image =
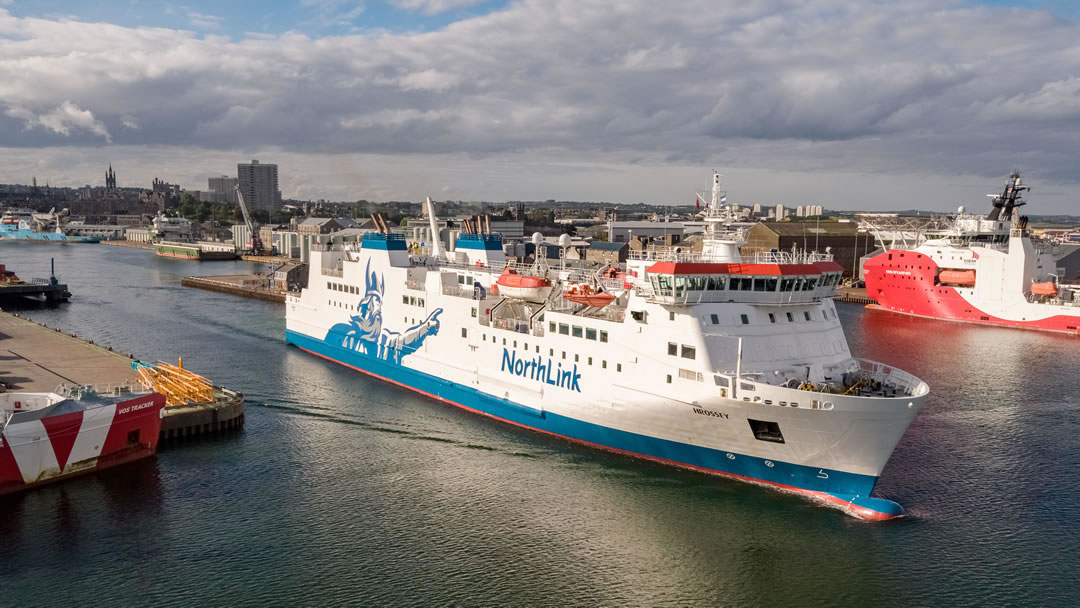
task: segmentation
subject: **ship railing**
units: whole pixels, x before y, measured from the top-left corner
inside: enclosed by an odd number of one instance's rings
[[[336,268],[320,267],[320,274],[324,276],[329,276],[333,277],[342,278],[343,276],[343,268]]]
[[[425,282],[416,280],[406,280],[405,285],[407,289],[422,291],[426,290]]]
[[[620,306],[617,302],[613,302],[602,308],[591,307],[559,297],[552,301],[548,308],[551,312],[575,315],[594,319],[611,321],[616,323],[620,323],[624,322],[626,310],[624,306]]]
[[[630,260],[652,261],[692,262],[701,260],[701,253],[686,251],[682,248],[670,247],[664,247],[662,248],[656,248],[640,250],[631,250],[628,255]]]
[[[770,264],[811,264],[817,262],[826,262],[833,261],[833,254],[802,251],[780,251],[768,250],[766,251],[757,251],[748,256],[744,255],[744,259],[747,263]]]
[[[109,383],[74,385],[62,383],[54,391],[57,395],[73,399],[79,399],[93,395],[104,396],[118,396],[144,394],[152,392],[151,388],[141,383]]]
[[[50,280],[42,278],[36,277],[26,281],[28,284],[35,285],[50,285]]]
[[[926,383],[909,373],[885,364],[865,359],[858,359],[860,373],[863,377],[886,386],[892,386],[906,395],[917,396],[924,394],[929,390]]]
[[[518,333],[529,334],[529,323],[527,320],[513,319],[492,319],[490,326],[494,328],[512,331]]]

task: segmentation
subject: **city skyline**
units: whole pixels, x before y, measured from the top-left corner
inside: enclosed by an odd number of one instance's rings
[[[284,199],[419,200],[424,196],[470,200],[577,200],[691,203],[715,167],[722,171],[731,200],[777,202],[814,200],[834,209],[979,209],[1012,168],[1021,167],[1034,187],[1030,209],[1033,214],[1075,213],[1080,192],[1075,166],[1080,117],[1080,28],[1075,7],[1061,2],[913,2],[869,6],[771,1],[734,5],[688,2],[657,19],[649,3],[479,2],[444,0],[357,3],[304,1],[222,7],[220,16],[209,3],[124,3],[0,2],[0,183],[42,182],[73,187],[100,182],[101,166],[123,166],[120,185],[149,183],[156,176],[197,191],[243,159],[267,158],[280,165]]]

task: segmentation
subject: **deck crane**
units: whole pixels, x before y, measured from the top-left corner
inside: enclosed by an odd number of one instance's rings
[[[251,248],[253,253],[261,256],[264,252],[264,248],[258,233],[258,225],[252,219],[246,206],[244,198],[238,184],[235,189],[246,227],[247,227],[251,235]]]

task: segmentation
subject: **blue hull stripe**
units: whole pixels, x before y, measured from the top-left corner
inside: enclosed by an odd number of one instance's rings
[[[286,330],[286,341],[307,351],[452,403],[514,424],[602,447],[692,468],[739,477],[818,495],[822,498],[863,511],[865,515],[878,519],[898,515],[903,509],[890,501],[868,497],[876,482],[877,477],[775,461],[623,431],[539,410],[486,394],[471,387],[459,384],[301,334]]]

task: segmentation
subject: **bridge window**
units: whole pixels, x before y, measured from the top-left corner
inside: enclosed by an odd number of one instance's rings
[[[688,279],[689,283],[689,289],[696,291],[701,291],[706,289],[707,277],[701,276],[696,276]]]
[[[793,314],[791,312],[787,312],[786,315],[788,323],[789,322],[794,322]]]
[[[768,314],[770,322],[771,323],[775,323],[776,321],[774,313],[770,313]]]
[[[696,359],[696,351],[695,347],[684,345],[682,345],[681,354],[682,358],[691,359]]]
[[[678,344],[669,342],[668,345],[668,352],[667,350],[669,356],[677,356],[678,352]]]
[[[712,324],[717,325],[719,324],[719,319],[717,314],[712,314],[711,313],[710,318]]]
[[[585,337],[586,339],[595,341],[597,338],[597,330],[593,328],[585,328]]]
[[[740,317],[742,324],[749,324],[748,314],[741,314]]]
[[[787,292],[794,291],[795,285],[795,279],[789,278],[785,278],[780,280],[780,291]]]
[[[809,311],[804,311],[804,317],[806,321],[810,321],[812,320],[811,315]]]
[[[565,335],[569,335],[569,326],[568,324],[560,323],[558,326],[558,330],[559,334]]]
[[[777,291],[777,287],[778,283],[777,279],[773,278],[765,279],[766,285],[766,291],[773,292]]]
[[[608,332],[601,329],[599,333],[600,341],[604,343],[608,342]]]
[[[574,337],[581,338],[583,335],[583,330],[581,326],[573,326],[572,329],[572,334],[570,334]]]

